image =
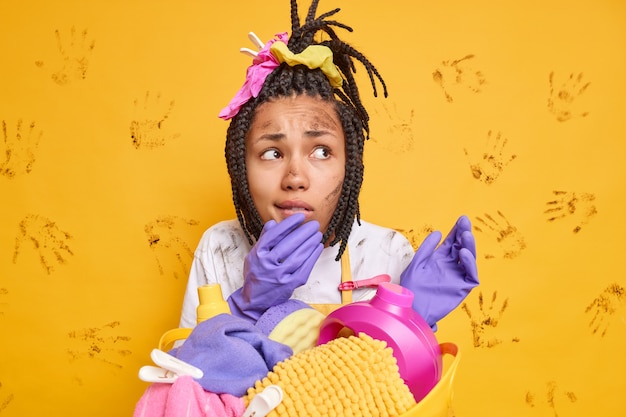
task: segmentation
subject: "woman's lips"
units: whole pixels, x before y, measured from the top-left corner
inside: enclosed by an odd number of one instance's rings
[[[286,201],[276,205],[280,212],[286,217],[293,214],[298,213],[304,213],[308,219],[312,214],[313,210],[311,206],[306,203],[302,201]]]

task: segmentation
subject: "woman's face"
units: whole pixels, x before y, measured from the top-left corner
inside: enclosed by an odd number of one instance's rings
[[[294,213],[301,212],[306,215],[306,221],[318,220],[322,233],[326,231],[339,199],[345,174],[345,138],[341,123],[333,105],[320,99],[304,95],[279,98],[261,105],[257,109],[251,127],[246,136],[246,156],[247,178],[251,194],[256,208],[264,223],[272,219],[279,222]]]

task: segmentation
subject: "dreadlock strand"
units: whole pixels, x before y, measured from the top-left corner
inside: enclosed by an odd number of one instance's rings
[[[340,8],[336,8],[326,13],[322,13],[317,19],[314,20],[325,20],[325,19],[338,13],[341,9]],[[351,28],[350,31],[352,31]]]
[[[291,19],[291,23],[292,37],[296,37],[299,36],[300,26],[300,21],[298,13],[298,7],[297,0],[291,0],[290,3],[291,7],[291,11],[290,15]]]
[[[338,40],[333,40],[323,43],[330,47],[332,51],[337,51],[348,56],[356,59],[361,62],[367,71],[369,76],[372,87],[374,91],[374,96],[377,97],[377,91],[374,77],[377,78],[383,87],[384,97],[388,97],[387,87],[385,82],[375,66],[361,53],[346,43]]]
[[[312,0],[306,16],[305,22],[305,26],[308,22],[315,20],[315,16],[319,2],[319,0]]]
[[[356,84],[354,76],[351,72],[344,72],[344,77],[346,78],[346,82],[343,83],[343,87],[344,91],[349,98],[363,124],[363,128],[369,133],[369,116],[367,111],[360,101],[358,88]]]
[[[314,38],[315,33],[321,31],[326,33],[331,39],[335,40],[339,39],[333,27],[344,29],[352,32],[352,28],[339,22],[333,21],[317,21],[313,23],[304,29],[310,35],[311,39]]]
[[[343,188],[348,192],[343,192],[333,219],[333,224],[337,224],[333,238],[329,244],[332,246],[340,242],[338,254],[336,259],[339,260],[346,246],[352,227],[355,217],[359,218],[359,208],[358,199],[363,178],[364,168],[362,157],[364,140],[361,127],[361,122],[353,113],[348,106],[341,106],[342,123],[346,140],[346,156],[347,160],[346,171]]]

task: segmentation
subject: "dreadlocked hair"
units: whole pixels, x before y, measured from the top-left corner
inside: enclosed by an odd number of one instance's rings
[[[385,98],[387,94],[386,84],[377,70],[365,56],[337,36],[335,27],[352,32],[352,28],[329,18],[339,12],[338,8],[315,17],[319,0],[312,0],[303,25],[299,19],[297,0],[290,0],[292,32],[287,47],[295,54],[300,53],[310,45],[325,45],[332,51],[334,63],[342,75],[343,81],[341,88],[333,88],[328,79],[320,69],[310,69],[303,65],[290,66],[284,62],[267,77],[259,94],[243,105],[228,127],[225,154],[231,185],[232,195],[237,217],[250,244],[259,237],[263,227],[263,222],[255,206],[249,190],[245,160],[245,137],[251,126],[258,106],[281,97],[305,94],[312,97],[316,97],[333,104],[340,119],[345,136],[346,158],[345,175],[339,200],[328,227],[323,236],[323,241],[332,246],[340,243],[336,261],[340,259],[345,250],[354,220],[360,224],[360,213],[358,199],[363,179],[364,167],[363,160],[364,142],[369,136],[369,116],[360,99],[359,92],[354,76],[356,71],[355,60],[359,61],[367,71],[375,97],[377,96],[376,79],[381,83]],[[315,42],[316,34],[328,39]]]

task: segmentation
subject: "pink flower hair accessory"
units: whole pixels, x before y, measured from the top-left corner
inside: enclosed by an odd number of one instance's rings
[[[287,32],[276,34],[276,38],[269,41],[263,46],[254,33],[250,32],[248,37],[261,49],[256,53],[247,48],[241,48],[240,51],[253,56],[253,63],[248,68],[246,72],[246,80],[241,88],[226,107],[219,112],[219,117],[225,120],[229,120],[237,114],[241,107],[253,97],[257,97],[268,75],[281,64],[270,51],[270,47],[274,42],[279,41],[286,43],[288,40]]]
[[[219,117],[225,120],[231,119],[238,113],[241,107],[253,97],[257,97],[268,75],[282,63],[286,62],[289,66],[304,65],[311,69],[319,68],[326,76],[334,88],[342,87],[343,81],[341,74],[333,61],[333,54],[331,49],[323,45],[311,45],[305,48],[301,53],[295,54],[290,51],[287,46],[287,32],[275,35],[278,39],[272,39],[264,45],[254,33],[249,32],[249,39],[261,50],[257,53],[245,47],[239,50],[253,57],[253,64],[248,67],[244,84],[231,101],[220,113]]]

